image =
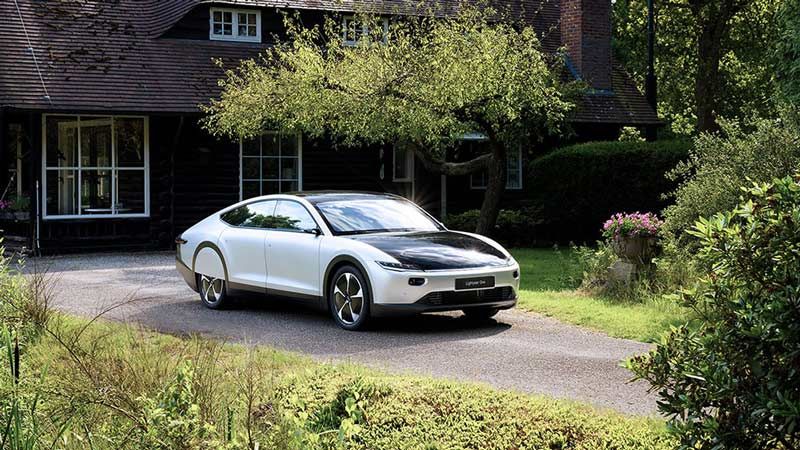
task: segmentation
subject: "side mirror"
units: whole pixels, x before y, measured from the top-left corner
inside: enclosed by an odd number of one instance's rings
[[[319,236],[322,234],[322,230],[317,227],[313,227],[315,228],[304,229],[303,232],[315,235],[315,236]]]

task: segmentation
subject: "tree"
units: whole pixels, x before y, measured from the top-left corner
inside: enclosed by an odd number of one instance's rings
[[[445,20],[434,12],[391,21],[386,34],[380,18],[362,12],[357,19],[371,31],[361,36],[356,46],[343,45],[341,25],[329,16],[321,26],[303,27],[297,18],[287,16],[285,23],[289,40],[265,53],[259,60],[246,61],[221,80],[222,95],[205,108],[208,115],[203,125],[214,134],[248,138],[268,128],[301,133],[314,137],[329,135],[345,146],[402,143],[409,146],[429,170],[448,175],[463,175],[486,169],[489,178],[476,232],[487,233],[494,227],[506,181],[506,153],[511,146],[534,143],[558,131],[571,105],[566,99],[567,88],[561,85],[531,26],[496,20],[501,15],[491,8],[463,7]],[[464,162],[447,161],[447,151],[468,133],[480,133],[487,138],[488,151]]]
[[[656,72],[659,82],[659,112],[672,126],[672,130],[680,134],[718,129],[716,117],[731,117],[770,116],[775,113],[773,99],[775,93],[774,70],[768,46],[774,41],[776,30],[774,17],[781,1],[765,0],[656,0],[657,31]],[[646,69],[646,0],[617,0],[613,6],[614,40],[615,54],[632,73],[639,86],[643,86]]]

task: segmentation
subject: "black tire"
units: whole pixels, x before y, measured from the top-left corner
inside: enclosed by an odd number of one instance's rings
[[[197,286],[201,301],[207,307],[211,309],[224,309],[228,304],[228,297],[227,284],[225,280],[221,278],[215,278],[207,276],[201,274],[197,274]]]
[[[466,317],[471,320],[482,321],[488,320],[495,316],[499,312],[499,308],[483,307],[475,308],[466,309],[462,310]]]
[[[332,276],[328,290],[328,306],[334,320],[340,327],[350,331],[363,330],[370,319],[371,303],[371,294],[367,280],[363,273],[357,268],[351,265],[346,265],[339,268]]]

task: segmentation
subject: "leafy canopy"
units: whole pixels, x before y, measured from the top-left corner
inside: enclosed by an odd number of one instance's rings
[[[346,145],[407,142],[441,157],[445,148],[467,133],[482,133],[501,142],[510,142],[524,138],[538,138],[558,130],[571,105],[565,98],[565,89],[551,70],[534,30],[529,26],[496,20],[500,15],[492,9],[463,6],[455,16],[444,19],[428,13],[418,17],[392,18],[385,36],[382,18],[362,13],[356,18],[371,30],[354,46],[343,45],[341,24],[329,16],[321,26],[303,27],[296,16],[285,18],[288,40],[264,53],[260,59],[247,61],[236,69],[226,71],[221,97],[204,108],[208,114],[205,125],[213,134],[250,137],[268,129],[304,133],[314,138],[328,134]]]
[[[764,47],[774,41],[776,33],[775,14],[783,0],[746,0],[743,7],[731,19],[721,39],[720,86],[716,98],[718,115],[722,117],[768,117],[775,114],[772,98],[775,94],[774,68],[769,49]],[[657,25],[656,34],[656,74],[658,81],[658,105],[660,116],[670,124],[671,131],[677,134],[693,134],[697,120],[696,113],[695,79],[707,75],[698,71],[697,49],[700,32],[690,6],[699,2],[689,0],[655,1]],[[613,51],[643,91],[647,65],[647,0],[618,0],[613,3]],[[715,15],[723,2],[719,0],[704,0],[705,7],[699,10],[700,20],[706,20]]]

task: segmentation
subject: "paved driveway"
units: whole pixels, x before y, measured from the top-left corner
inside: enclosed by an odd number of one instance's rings
[[[28,270],[46,270],[56,278],[56,306],[65,311],[85,315],[93,315],[129,298],[131,302],[107,313],[106,317],[125,322],[136,322],[161,331],[172,333],[194,332],[235,341],[267,345],[308,355],[320,360],[349,361],[396,372],[406,372],[487,383],[497,387],[573,399],[631,414],[655,414],[655,399],[647,394],[644,383],[628,383],[631,374],[619,366],[621,360],[648,349],[647,344],[612,338],[537,315],[515,311],[500,312],[495,321],[477,327],[456,314],[434,314],[408,318],[382,319],[367,332],[349,332],[339,329],[326,314],[301,305],[258,296],[241,298],[233,310],[213,311],[202,306],[196,294],[187,287],[175,270],[173,253],[121,255],[91,255],[33,259],[28,262]]]

